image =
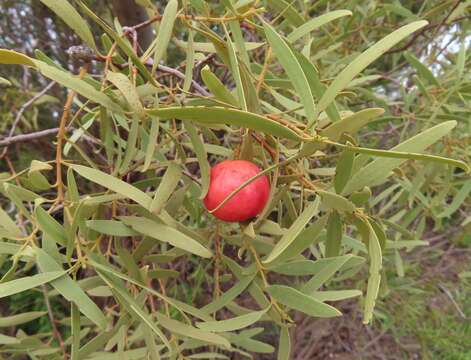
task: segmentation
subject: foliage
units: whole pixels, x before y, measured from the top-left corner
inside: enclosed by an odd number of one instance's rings
[[[314,317],[341,316],[336,301],[359,297],[365,323],[371,323],[379,294],[387,292],[384,267],[393,264],[399,277],[405,276],[402,254],[426,243],[423,234],[470,222],[455,215],[469,203],[469,85],[469,56],[463,36],[459,51],[442,60],[437,52],[424,59],[412,40],[451,23],[457,28],[468,11],[465,6],[448,3],[405,7],[396,2],[369,7],[356,1],[330,7],[324,2],[291,4],[282,0],[209,3],[170,1],[161,12],[151,2],[143,1],[151,17],[148,23],[125,29],[116,21],[107,23],[83,2],[44,1],[88,46],[73,49],[74,59],[82,63],[75,73],[38,50],[34,57],[11,50],[0,50],[0,64],[21,64],[70,90],[60,115],[54,157],[36,158],[17,172],[7,163],[0,184],[5,206],[0,211],[0,259],[7,268],[0,282],[0,298],[35,288],[43,293],[45,310],[54,320],[50,334],[18,332],[0,336],[1,351],[11,357],[26,355],[37,358],[99,359],[109,350],[119,358],[231,358],[277,352],[279,359],[289,359],[293,309]],[[226,158],[244,158],[258,163],[270,177],[272,189],[268,205],[258,218],[243,224],[220,223],[205,211],[201,201],[208,189],[209,165]],[[155,26],[157,35],[148,49],[139,49],[136,32],[145,26]],[[274,345],[259,341],[260,323],[280,337]],[[395,135],[376,143],[369,132],[381,130],[387,122]],[[104,32],[96,39],[87,22]],[[438,25],[434,18],[445,11],[448,15]],[[51,305],[50,299],[60,299],[61,309]],[[360,280],[354,289],[348,279]],[[25,324],[33,316],[22,313]],[[386,60],[376,61],[387,52]]]

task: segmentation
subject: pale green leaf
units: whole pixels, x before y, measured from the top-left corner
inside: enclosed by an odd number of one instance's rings
[[[331,317],[340,316],[341,312],[331,306],[321,302],[312,297],[305,294],[293,288],[282,285],[271,285],[266,290],[275,300],[282,304],[287,306],[292,309],[297,310],[313,317]]]
[[[293,42],[307,34],[336,19],[346,16],[350,16],[352,15],[351,11],[345,10],[336,10],[319,16],[312,19],[304,23],[298,27],[292,32],[287,36],[288,41]]]
[[[214,107],[187,106],[185,107],[173,107],[148,110],[149,114],[165,119],[177,118],[177,119],[193,121],[205,125],[210,125],[225,124],[248,128],[284,138],[297,141],[303,140],[297,133],[279,123],[261,115],[230,108]]]
[[[313,95],[309,83],[305,74],[294,53],[286,42],[276,31],[273,27],[264,22],[263,26],[268,40],[276,56],[286,72],[302,102],[309,124],[312,125],[316,118],[316,110]]]
[[[312,217],[316,216],[319,210],[320,198],[316,198],[299,216],[286,233],[282,237],[275,246],[271,252],[263,262],[263,263],[267,264],[275,260],[287,250],[290,245],[300,234],[306,225],[311,219]]]
[[[81,312],[97,325],[101,329],[106,329],[107,320],[99,308],[86,294],[68,275],[65,275],[60,278],[52,281],[51,284],[65,299],[76,304]],[[36,257],[39,266],[43,272],[54,271],[59,271],[63,268],[54,259],[42,249],[36,248]]]
[[[158,214],[166,205],[166,204],[178,185],[182,175],[182,171],[181,166],[174,162],[170,162],[168,167],[158,187],[155,192],[154,197],[151,203],[149,210],[153,213]]]
[[[408,159],[389,158],[391,159],[380,158],[371,162],[359,170],[350,180],[346,185],[342,193],[345,195],[361,189],[366,186],[373,186],[378,185],[385,181],[390,175],[392,170],[400,165]],[[391,151],[410,152],[418,152],[423,151],[451,131],[456,125],[456,121],[447,121],[428,129],[392,148]]]
[[[268,308],[261,311],[256,311],[236,317],[224,320],[217,321],[199,322],[196,323],[196,326],[201,329],[207,331],[220,332],[233,331],[245,328],[259,321],[262,316],[267,312]]]
[[[148,195],[135,187],[111,175],[105,173],[98,170],[87,167],[80,165],[71,165],[71,168],[83,177],[121,195],[134,201],[142,206],[147,209],[149,208],[152,200]]]
[[[2,283],[0,283],[0,298],[7,297],[39,286],[50,282],[64,275],[65,271],[60,270],[56,271],[47,272],[17,279]]]
[[[19,314],[4,317],[0,317],[0,328],[5,327],[10,327],[20,325],[37,319],[43,316],[48,313],[45,311],[33,311],[31,312],[27,312]]]
[[[163,242],[167,242],[173,246],[202,257],[209,258],[212,256],[211,251],[192,238],[172,227],[143,217],[127,216],[119,218],[134,230],[142,234]]]
[[[348,64],[334,80],[328,88],[319,102],[317,111],[320,112],[324,110],[335,98],[339,92],[345,88],[359,73],[388,50],[415,31],[425,26],[429,23],[424,20],[408,24],[393,32],[382,39],[369,48]]]

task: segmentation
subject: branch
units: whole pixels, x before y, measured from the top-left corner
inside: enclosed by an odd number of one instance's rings
[[[414,34],[414,35],[409,42],[407,42],[404,46],[397,48],[388,50],[385,54],[389,54],[401,52],[408,49],[409,48],[414,44],[419,37],[429,30],[434,29],[436,29],[436,31],[443,26],[450,26],[456,23],[469,18],[471,16],[465,16],[457,18],[448,24],[444,24],[449,17],[451,13],[449,13],[440,23],[436,24],[430,24],[426,26],[420,31]]]
[[[53,129],[48,129],[31,133],[18,135],[16,136],[9,137],[0,141],[0,147],[6,147],[13,144],[18,143],[34,140],[44,137],[57,134],[59,130],[59,128],[51,128]]]
[[[41,97],[50,89],[57,83],[53,81],[46,86],[46,87],[25,103],[22,105],[17,114],[10,130],[6,139],[12,138],[15,131],[18,125],[25,110]],[[2,152],[1,156],[0,154],[0,160],[4,157],[8,150],[8,145],[10,144],[7,144]],[[0,145],[2,142],[4,141],[0,141]]]

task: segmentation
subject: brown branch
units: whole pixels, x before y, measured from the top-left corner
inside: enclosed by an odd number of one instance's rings
[[[0,147],[5,147],[13,144],[30,141],[57,134],[59,130],[59,128],[50,128],[52,129],[48,129],[30,133],[9,137],[0,141]]]
[[[24,111],[41,97],[50,89],[54,86],[56,82],[52,81],[42,90],[25,103],[22,105],[17,114],[10,130],[6,139],[7,140],[12,138],[15,131],[19,123],[24,112]],[[1,160],[6,154],[8,150],[8,147],[9,143],[7,143],[0,156]],[[6,140],[2,140],[0,143],[2,142]]]
[[[421,29],[419,32],[415,33],[411,39],[405,45],[401,47],[388,50],[385,54],[389,54],[396,53],[404,51],[413,46],[416,41],[420,36],[424,35],[427,31],[432,29],[436,29],[435,34],[438,30],[440,28],[444,26],[450,26],[456,23],[466,19],[470,18],[471,16],[465,16],[457,18],[450,23],[445,25],[446,20],[448,19],[451,14],[451,11],[440,23],[436,24],[430,24]]]

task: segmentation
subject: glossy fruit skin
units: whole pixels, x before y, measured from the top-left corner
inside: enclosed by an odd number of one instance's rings
[[[243,183],[260,172],[260,168],[252,162],[244,160],[225,160],[212,167],[210,177],[210,181],[209,190],[204,200],[205,207],[210,211],[218,206],[229,194]],[[264,175],[246,186],[233,197],[223,206],[212,214],[219,219],[228,222],[239,222],[248,220],[259,214],[265,206],[269,198],[270,188],[268,177]]]

